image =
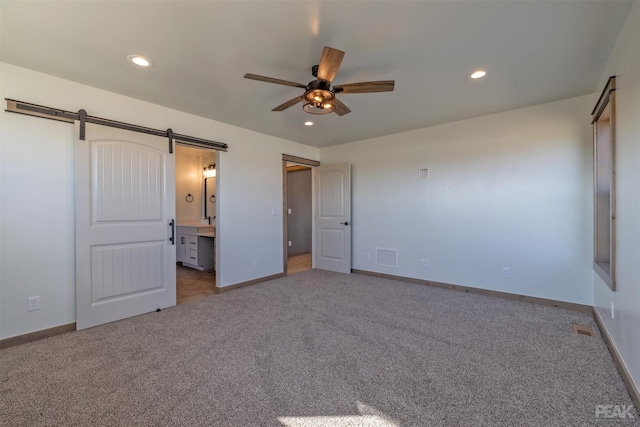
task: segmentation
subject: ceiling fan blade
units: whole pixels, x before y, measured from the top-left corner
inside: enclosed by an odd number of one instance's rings
[[[272,109],[271,111],[282,111],[296,104],[301,101],[302,101],[303,97],[299,96],[288,101]]]
[[[362,93],[385,92],[392,91],[394,90],[395,82],[394,80],[386,80],[380,81],[363,82],[339,85],[333,87],[336,93]]]
[[[351,112],[351,111],[346,105],[336,98],[333,101],[334,109],[335,107],[334,112],[340,116],[342,116]]]
[[[306,89],[306,85],[294,82],[263,76],[248,73],[244,75],[244,78],[271,83],[288,86],[297,87],[301,88]]]
[[[323,80],[330,82],[334,79],[337,72],[340,66],[345,53],[342,51],[326,46],[324,46],[317,73],[318,81]]]

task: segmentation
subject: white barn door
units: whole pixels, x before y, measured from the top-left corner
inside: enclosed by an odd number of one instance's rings
[[[76,266],[76,326],[78,330],[176,305],[175,261],[176,249],[170,239],[172,232],[170,224],[175,214],[175,158],[169,151],[169,139],[86,123],[86,141],[78,139],[80,123],[76,122],[75,162]]]
[[[315,230],[314,267],[321,269],[344,273],[351,273],[351,200],[350,163],[331,165],[323,165],[313,168],[316,201],[314,214],[315,220]]]

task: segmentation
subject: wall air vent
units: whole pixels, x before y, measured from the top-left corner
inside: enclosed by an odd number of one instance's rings
[[[376,264],[379,265],[393,267],[398,267],[398,253],[397,249],[380,248],[376,248]]]

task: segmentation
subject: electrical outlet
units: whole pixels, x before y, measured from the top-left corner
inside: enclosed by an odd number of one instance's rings
[[[615,310],[614,303],[612,300],[610,303],[611,308],[610,312],[611,310],[611,319],[615,319]]]
[[[421,264],[420,264],[422,268],[429,268],[430,266],[430,260],[428,259],[421,259]]]
[[[259,258],[254,258],[253,262],[253,266],[254,268],[259,266],[260,261]]]
[[[40,310],[40,298],[39,296],[35,296],[33,297],[29,297],[28,300],[28,311],[31,311]]]
[[[292,213],[292,211],[289,207],[288,212],[288,214],[291,215]]]
[[[367,252],[365,254],[365,261],[369,261],[370,263],[371,259],[371,253]]]
[[[288,241],[288,246],[291,247],[292,245],[292,241]]]
[[[505,278],[509,278],[510,276],[510,268],[508,267],[503,267],[502,272],[502,277]]]

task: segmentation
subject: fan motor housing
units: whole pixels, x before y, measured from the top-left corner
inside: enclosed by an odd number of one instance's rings
[[[307,86],[307,92],[315,90],[324,90],[329,91],[333,93],[335,93],[334,89],[331,87],[330,83],[324,80],[314,80],[310,82],[309,82]]]

